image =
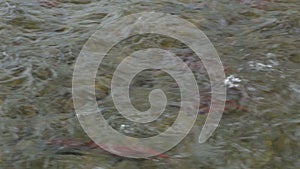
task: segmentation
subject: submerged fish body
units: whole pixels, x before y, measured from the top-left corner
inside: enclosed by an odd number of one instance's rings
[[[148,153],[155,154],[159,154],[155,157],[164,158],[169,158],[167,155],[158,153],[157,151],[146,147],[132,146],[121,146],[117,145],[105,144],[97,145],[95,142],[91,141],[86,141],[73,139],[63,138],[61,139],[52,139],[47,141],[47,144],[50,145],[55,146],[59,146],[60,148],[89,149],[101,149],[99,150],[113,149],[113,150],[118,152],[118,154],[130,154],[134,155],[143,154],[150,154]]]

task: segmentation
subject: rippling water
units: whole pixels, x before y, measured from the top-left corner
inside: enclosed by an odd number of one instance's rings
[[[277,0],[230,0],[196,1],[177,0],[151,1],[144,0],[138,1],[63,0],[51,1],[23,0],[0,0],[0,6],[0,158],[0,168],[92,168],[96,169],[113,168],[256,168],[296,168],[300,166],[299,155],[300,65],[300,52],[298,48],[300,41],[300,1],[296,0],[281,1]],[[159,47],[173,52],[188,63],[197,76],[201,93],[203,111],[191,133],[177,146],[165,154],[170,158],[156,158],[145,160],[135,160],[118,157],[97,149],[82,146],[72,147],[58,145],[47,145],[48,140],[62,138],[72,140],[90,141],[82,130],[75,115],[71,95],[71,80],[74,63],[84,43],[102,24],[122,16],[143,11],[153,11],[170,13],[188,20],[205,32],[215,46],[226,69],[227,76],[233,75],[241,80],[238,87],[228,89],[228,99],[246,108],[242,110],[232,104],[228,105],[219,127],[210,139],[205,144],[198,144],[197,140],[205,116],[205,107],[209,105],[208,92],[210,88],[204,68],[193,52],[183,44],[167,37],[159,36],[137,36],[130,38],[114,47],[110,54],[119,57],[106,57],[108,65],[101,65],[96,82],[97,101],[103,106],[105,117],[114,128],[128,135],[143,137],[153,135],[165,130],[177,116],[179,94],[176,82],[165,73],[158,71],[146,71],[136,78],[131,91],[132,101],[137,108],[144,110],[148,108],[147,95],[152,89],[161,88],[165,90],[168,97],[174,104],[167,109],[162,118],[155,123],[143,126],[128,122],[117,114],[112,104],[109,90],[112,73],[122,58],[136,50],[152,47]]]

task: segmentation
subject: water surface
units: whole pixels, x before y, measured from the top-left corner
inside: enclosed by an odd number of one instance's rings
[[[58,0],[54,4],[29,0],[20,1],[14,0],[0,0],[0,157],[0,168],[91,168],[95,169],[140,168],[258,168],[297,168],[300,164],[299,142],[300,78],[300,52],[298,48],[300,41],[300,0],[288,0],[284,1],[232,0],[195,1],[175,0],[154,1],[142,0],[138,1]],[[97,100],[104,110],[103,115],[114,128],[125,134],[138,137],[147,137],[164,131],[176,118],[178,106],[170,106],[164,114],[157,122],[145,125],[141,125],[128,122],[116,112],[110,97],[110,81],[113,71],[123,58],[134,51],[151,47],[157,47],[172,51],[190,65],[195,73],[200,87],[203,108],[191,133],[177,146],[165,154],[170,158],[155,158],[144,160],[137,160],[118,157],[97,149],[82,146],[72,147],[46,144],[51,139],[63,139],[89,141],[87,135],[83,132],[77,119],[73,107],[71,92],[71,83],[73,67],[81,48],[89,37],[103,24],[121,16],[146,11],[153,11],[170,13],[188,20],[204,31],[216,48],[225,67],[227,76],[232,75],[242,80],[237,87],[228,89],[228,99],[246,108],[241,110],[232,104],[228,105],[219,127],[210,139],[205,144],[198,144],[197,139],[206,116],[205,109],[209,104],[209,80],[201,63],[187,46],[171,38],[155,35],[135,36],[126,40],[114,47],[106,58],[106,64],[100,66],[96,83]],[[145,110],[149,108],[147,100],[149,92],[157,87],[164,89],[169,100],[176,104],[180,96],[178,87],[172,78],[162,71],[144,71],[136,78],[131,89],[132,102],[138,109]]]

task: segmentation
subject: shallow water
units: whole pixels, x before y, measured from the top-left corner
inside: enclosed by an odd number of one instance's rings
[[[56,4],[43,3],[33,0],[18,1],[14,0],[5,1],[1,0],[0,5],[0,148],[0,168],[92,168],[96,169],[139,168],[268,168],[297,168],[300,164],[299,142],[300,78],[300,52],[298,48],[300,41],[300,1],[296,0],[279,1],[238,0],[188,1],[179,0],[151,1],[144,0],[140,1],[58,0]],[[174,14],[188,20],[204,31],[216,48],[225,67],[227,76],[232,75],[241,79],[238,87],[228,89],[228,98],[247,109],[243,111],[232,105],[228,105],[220,124],[213,136],[205,144],[198,144],[197,139],[206,116],[204,111],[199,115],[195,126],[189,135],[176,147],[165,153],[170,158],[164,159],[159,157],[142,160],[137,160],[118,157],[97,149],[85,147],[72,147],[47,144],[48,140],[61,138],[73,140],[89,141],[88,137],[83,131],[76,117],[72,102],[71,85],[73,67],[81,48],[89,37],[103,24],[116,18],[143,11],[154,11]],[[144,137],[154,135],[165,130],[176,118],[177,106],[170,106],[159,121],[144,126],[128,122],[117,114],[111,100],[109,89],[111,77],[114,69],[125,55],[136,50],[152,47],[158,47],[172,51],[180,58],[185,58],[196,74],[202,96],[203,107],[207,106],[207,94],[210,88],[205,71],[193,53],[185,45],[167,37],[152,35],[132,37],[114,47],[110,54],[117,57],[106,57],[108,65],[101,65],[95,86],[97,95],[97,100],[104,110],[104,116],[114,128],[125,134],[138,137]],[[176,105],[179,98],[178,87],[172,78],[160,71],[144,71],[133,83],[131,93],[133,105],[142,110],[150,108],[147,101],[149,91],[158,88],[164,89],[168,98]]]

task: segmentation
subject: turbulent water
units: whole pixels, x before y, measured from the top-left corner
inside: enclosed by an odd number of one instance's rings
[[[211,1],[179,0],[150,1],[146,0],[115,1],[103,0],[58,0],[54,1],[30,0],[0,0],[0,149],[0,168],[89,168],[93,169],[142,168],[239,168],[280,168],[294,169],[300,166],[299,140],[300,81],[300,22],[300,0],[215,0]],[[113,106],[109,90],[111,77],[121,58],[134,51],[151,47],[159,47],[173,52],[187,63],[196,75],[199,84],[202,101],[198,119],[190,134],[176,147],[165,153],[169,158],[156,158],[136,160],[119,157],[100,150],[76,143],[79,147],[70,145],[74,142],[89,141],[88,137],[81,128],[74,111],[71,92],[73,68],[82,46],[93,33],[104,24],[117,18],[131,14],[146,11],[152,11],[168,13],[179,16],[193,23],[206,34],[216,48],[224,65],[227,76],[236,77],[238,85],[228,87],[228,104],[220,125],[210,139],[205,144],[198,144],[197,139],[206,116],[206,109],[209,105],[209,81],[201,63],[187,46],[171,38],[156,35],[134,36],[116,45],[107,56],[105,64],[100,66],[95,86],[99,104],[103,109],[103,115],[112,127],[128,135],[142,137],[155,135],[165,130],[176,118],[178,106],[170,106],[164,114],[157,122],[145,125],[128,122],[118,114]],[[177,84],[168,74],[158,71],[144,71],[136,78],[131,89],[132,102],[138,109],[145,110],[149,108],[147,99],[150,91],[156,88],[163,88],[171,102],[177,103],[180,96]],[[50,139],[64,139],[64,145],[48,144]]]

